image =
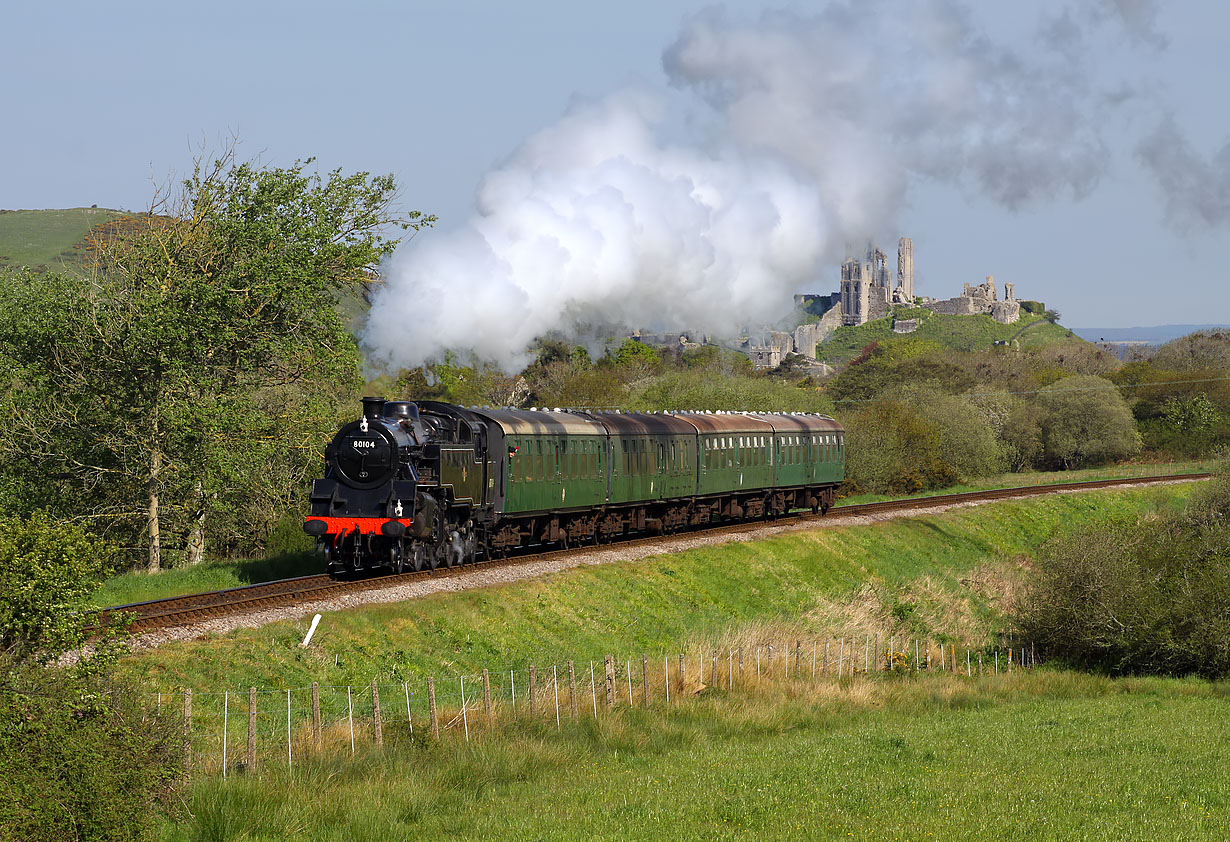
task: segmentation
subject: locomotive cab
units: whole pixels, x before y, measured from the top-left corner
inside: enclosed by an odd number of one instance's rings
[[[472,512],[484,502],[486,427],[475,419],[460,417],[455,407],[441,413],[433,402],[387,401],[381,398],[364,398],[361,418],[342,427],[325,449],[325,476],[313,482],[305,533],[314,536],[332,574],[386,567],[398,572],[463,563],[473,558],[478,543]]]

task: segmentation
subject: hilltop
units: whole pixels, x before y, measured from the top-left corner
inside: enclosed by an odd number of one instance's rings
[[[128,215],[125,211],[96,207],[86,208],[40,210],[0,210],[0,266],[26,266],[36,270],[77,271],[81,265],[81,255],[86,237],[94,227]]]
[[[858,355],[871,342],[890,343],[906,336],[930,342],[940,347],[960,351],[974,351],[987,350],[1002,342],[1017,348],[1032,349],[1069,342],[1084,343],[1072,331],[1037,314],[1022,313],[1020,320],[1011,324],[1001,324],[988,315],[945,315],[921,308],[897,308],[895,314],[860,325],[839,327],[817,349],[818,360],[831,364],[845,363]],[[894,315],[898,319],[919,319],[917,329],[907,335],[893,331]]]

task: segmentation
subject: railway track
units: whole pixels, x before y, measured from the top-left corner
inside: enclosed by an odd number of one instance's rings
[[[289,607],[345,594],[384,588],[426,577],[440,578],[464,575],[476,569],[518,565],[540,560],[594,551],[593,545],[564,549],[550,549],[513,557],[488,559],[464,566],[351,580],[336,580],[325,574],[307,576],[223,590],[110,607],[99,611],[95,628],[105,627],[118,614],[128,615],[130,632],[141,632],[187,625],[203,620],[268,608]],[[1211,474],[1197,473],[1030,486],[951,494],[834,507],[829,515],[861,515],[890,511],[904,511],[968,502],[988,501],[1012,497],[1037,496],[1057,492],[1208,478]],[[755,533],[767,524],[821,520],[824,515],[799,513],[772,520],[736,523],[678,533],[682,536]],[[616,547],[630,547],[668,541],[674,536],[651,535],[617,542]]]

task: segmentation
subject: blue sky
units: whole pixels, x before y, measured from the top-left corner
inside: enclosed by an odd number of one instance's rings
[[[154,184],[188,167],[195,152],[239,136],[241,154],[279,163],[316,155],[324,168],[394,172],[403,186],[404,204],[440,215],[437,241],[472,217],[476,189],[487,173],[505,164],[529,137],[556,123],[569,107],[631,86],[659,92],[670,107],[660,130],[671,142],[694,134],[692,121],[714,120],[663,68],[663,54],[705,4],[688,2],[364,3],[113,3],[9,4],[0,15],[6,55],[0,87],[0,208],[106,206],[139,209],[148,203]],[[1046,45],[1060,51],[1078,31],[1079,72],[1088,76],[1075,102],[1098,133],[1099,173],[1078,191],[1056,189],[1024,203],[998,201],[963,182],[912,170],[896,205],[873,223],[886,241],[900,233],[914,238],[919,293],[945,297],[988,274],[1016,283],[1017,294],[1062,310],[1066,324],[1109,326],[1230,321],[1230,277],[1225,258],[1230,223],[1230,117],[1223,90],[1230,73],[1230,5],[1104,0],[1068,8],[1056,1],[1007,10],[978,3],[969,26],[992,46],[1031,60]],[[825,4],[727,3],[730,26],[756,22],[764,9],[785,8],[806,19]],[[797,282],[798,292],[836,289],[837,263],[821,261],[812,281]],[[872,60],[900,48],[899,43],[868,44]]]

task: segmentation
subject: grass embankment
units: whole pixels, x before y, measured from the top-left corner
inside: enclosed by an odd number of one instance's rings
[[[82,242],[93,227],[125,215],[123,212],[101,208],[76,208],[61,210],[16,210],[0,213],[0,266],[27,266],[32,268],[45,267],[60,270],[76,271],[82,261],[73,248]]]
[[[1012,591],[1022,563],[1058,529],[1078,529],[1112,518],[1134,518],[1187,499],[1191,485],[1010,501],[862,527],[830,527],[749,543],[732,543],[627,563],[577,569],[498,587],[435,595],[403,604],[376,605],[326,615],[310,650],[298,647],[308,621],[282,622],[226,635],[173,644],[128,660],[124,668],[160,691],[188,687],[201,691],[302,687],[310,683],[362,686],[373,679],[394,684],[428,675],[451,676],[584,659],[676,651],[684,641],[721,641],[748,626],[782,624],[793,634],[829,635],[864,631],[971,642],[1000,626],[999,602]]]
[[[595,839],[646,840],[774,839],[1021,840],[1224,840],[1230,811],[1230,742],[1220,738],[1230,687],[1191,681],[1106,679],[1046,672],[981,680],[939,675],[895,681],[850,681],[728,691],[711,690],[685,704],[565,719],[557,734],[554,720],[525,721],[467,743],[455,736],[439,743],[390,741],[383,752],[361,747],[358,755],[301,761],[292,772],[271,765],[259,774],[199,779],[189,792],[183,824],[166,827],[166,840],[401,840],[415,838],[550,840]]]
[[[1067,471],[1042,472],[1038,471],[1005,473],[993,476],[975,478],[965,483],[938,490],[928,490],[906,495],[863,494],[840,499],[838,506],[845,505],[995,489],[1055,485],[1079,482],[1210,472],[1219,464],[1218,460],[1204,460],[1167,463],[1127,464]]]
[[[1084,342],[1059,324],[1036,324],[1045,321],[1042,317],[1022,312],[1020,320],[1012,324],[1000,324],[987,315],[954,316],[935,313],[917,307],[901,311],[900,318],[921,318],[918,328],[911,334],[895,334],[892,329],[892,318],[879,319],[861,325],[840,327],[818,347],[817,353],[820,360],[834,364],[844,363],[858,355],[864,347],[873,342],[886,343],[923,340],[934,342],[942,347],[960,351],[989,350],[995,341],[1008,341],[1020,334],[1019,341],[1024,348],[1036,348],[1063,342]]]
[[[152,576],[142,572],[131,572],[112,577],[91,597],[90,605],[101,608],[193,593],[232,588],[287,577],[320,573],[319,558],[310,552],[263,559],[236,561],[210,561],[196,567],[171,569]],[[1077,471],[1013,473],[979,479],[946,489],[924,491],[912,496],[924,496],[1018,486],[1029,486],[1130,477],[1209,471],[1215,463],[1209,461],[1165,464],[1127,465]],[[841,500],[842,505],[901,498],[888,495],[859,495]]]

